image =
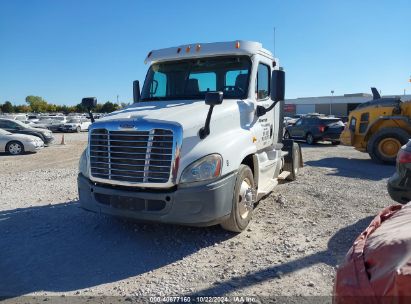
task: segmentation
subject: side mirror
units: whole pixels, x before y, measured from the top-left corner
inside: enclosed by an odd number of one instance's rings
[[[223,92],[219,91],[217,92],[207,92],[205,96],[205,101],[206,105],[212,106],[219,105],[222,103],[223,99]]]
[[[82,99],[81,105],[87,109],[90,110],[96,107],[97,103],[97,99],[94,97],[87,97]]]
[[[199,135],[200,139],[204,139],[206,137],[210,134],[210,123],[213,110],[213,109],[215,105],[219,105],[222,103],[223,99],[223,92],[219,91],[217,92],[207,92],[205,96],[205,103],[210,106],[207,116],[205,124],[199,131]]]
[[[89,97],[87,98],[83,98],[81,104],[81,105],[87,109],[90,117],[91,122],[94,123],[95,120],[91,111],[92,109],[96,107],[97,103],[97,98],[93,97]]]
[[[284,100],[285,96],[285,72],[282,70],[275,70],[272,72],[271,85],[271,99],[274,101],[280,101]]]
[[[140,85],[138,80],[134,80],[136,81],[133,81],[133,103],[136,103],[140,101],[141,97],[140,89]]]

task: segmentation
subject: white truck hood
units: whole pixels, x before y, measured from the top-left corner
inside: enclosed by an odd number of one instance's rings
[[[200,100],[194,101],[161,101],[143,102],[132,105],[126,108],[112,113],[97,121],[103,121],[121,119],[139,119],[158,120],[174,122],[180,123],[185,131],[196,126],[200,126],[204,125],[209,107],[204,101]],[[222,104],[215,107],[213,117],[219,112],[227,106]],[[226,104],[236,104],[235,100],[227,100]]]

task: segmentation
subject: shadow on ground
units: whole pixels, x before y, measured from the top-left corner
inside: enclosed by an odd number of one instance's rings
[[[77,202],[69,202],[60,204],[4,211],[0,211],[0,296],[12,297],[38,291],[66,292],[121,280],[156,269],[181,259],[196,252],[200,249],[234,236],[217,227],[211,228],[195,228],[152,224],[148,225],[125,222],[83,211]]]
[[[343,228],[331,237],[329,241],[327,250],[319,252],[279,265],[273,266],[257,272],[251,273],[242,277],[236,277],[227,281],[215,283],[213,287],[196,292],[196,295],[221,295],[241,289],[279,277],[280,272],[281,276],[289,274],[304,268],[307,268],[317,264],[322,263],[335,267],[342,262],[347,252],[356,238],[369,224],[374,217],[368,217],[363,219],[362,219],[352,225]]]
[[[303,164],[314,167],[319,167],[335,169],[337,172],[331,172],[326,175],[331,175],[370,180],[376,181],[384,179],[389,177],[393,175],[395,171],[395,166],[384,165],[375,163],[370,159],[360,159],[337,157],[330,157],[324,158],[318,160],[308,161]]]

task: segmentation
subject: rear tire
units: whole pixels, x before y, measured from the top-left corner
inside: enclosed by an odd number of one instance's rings
[[[369,140],[367,146],[367,151],[373,161],[380,163],[395,164],[397,154],[402,145],[406,144],[410,138],[410,135],[404,130],[400,128],[384,128],[373,135]]]
[[[226,230],[238,233],[242,232],[248,225],[252,217],[254,205],[256,198],[255,185],[252,171],[248,166],[241,164],[237,175],[232,203],[232,209],[229,218],[221,224],[221,227]]]
[[[76,130],[77,133],[80,133],[81,131],[81,127],[77,127]]]
[[[315,144],[315,140],[312,134],[311,133],[307,133],[306,138],[306,143],[310,145],[311,145]]]
[[[291,139],[291,136],[289,132],[287,131],[285,131],[284,136],[283,138],[286,139]]]
[[[298,172],[302,162],[302,157],[301,148],[299,144],[295,143],[293,143],[292,148],[291,146],[288,152],[290,153],[285,157],[284,161],[284,168],[283,166],[284,171],[289,171],[290,175],[285,179],[288,181],[293,181],[297,179]]]
[[[9,154],[14,155],[19,155],[23,153],[24,153],[24,146],[21,142],[17,141],[10,141],[6,146],[6,150]]]

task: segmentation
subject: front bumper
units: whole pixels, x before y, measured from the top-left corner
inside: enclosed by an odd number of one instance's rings
[[[27,142],[29,143],[25,143],[24,146],[26,152],[35,152],[43,148],[44,146],[43,142],[34,143],[32,142]]]
[[[164,192],[150,190],[117,188],[111,186],[99,184],[95,184],[81,174],[78,175],[78,187],[80,203],[81,207],[90,211],[121,217],[145,221],[149,221],[197,226],[210,226],[220,223],[230,216],[231,211],[233,195],[236,177],[237,173],[232,173],[217,180],[206,184],[191,186],[177,187],[177,189]]]
[[[411,178],[409,181],[407,177],[403,177],[399,176],[397,172],[388,180],[387,186],[388,192],[391,198],[395,201],[402,204],[405,204],[411,201]]]

